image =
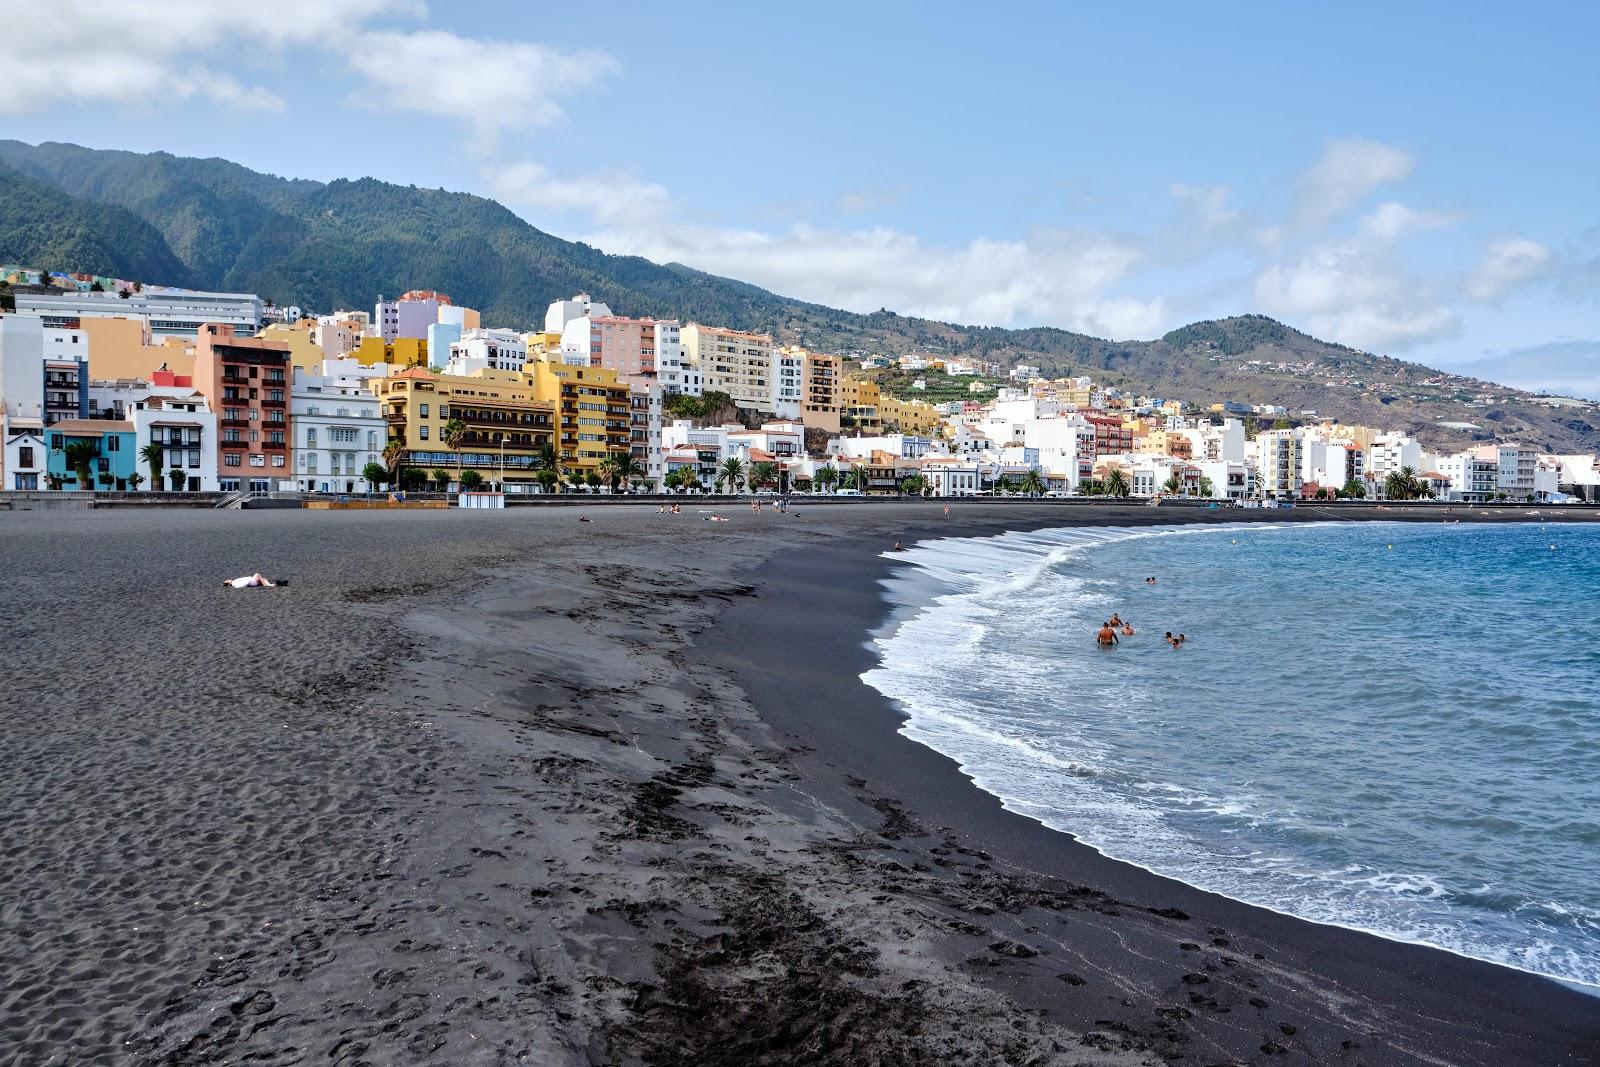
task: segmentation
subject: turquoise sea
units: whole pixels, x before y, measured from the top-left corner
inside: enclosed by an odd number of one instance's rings
[[[958,760],[980,785],[1011,807],[1116,857],[1214,892],[1302,917],[1430,945],[1585,985],[1600,986],[1600,622],[1593,605],[1600,578],[1600,521],[1593,526],[1372,523],[1051,531],[926,542],[893,556],[906,562],[886,584],[897,612],[875,639],[881,664],[863,677],[906,710],[906,735]],[[1093,631],[1115,610],[1138,631],[1112,651],[1096,649]],[[1178,651],[1162,640],[1168,629],[1190,638]]]

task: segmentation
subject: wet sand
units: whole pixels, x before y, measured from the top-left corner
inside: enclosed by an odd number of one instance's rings
[[[0,515],[0,605],[9,623],[0,696],[0,851],[0,1063],[377,1063],[1338,1063],[1583,1064],[1600,1062],[1600,1001],[1517,972],[1251,909],[1124,866],[1000,808],[945,759],[896,735],[897,713],[860,682],[866,631],[883,617],[880,552],[895,540],[1065,523],[1236,520],[1251,513],[960,505],[946,522],[938,505],[799,505],[786,516],[728,507],[726,525],[639,508],[531,509],[506,512],[42,512]],[[287,590],[226,590],[219,580],[257,569],[293,577]]]

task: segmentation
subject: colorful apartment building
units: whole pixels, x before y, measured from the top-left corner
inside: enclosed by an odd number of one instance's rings
[[[773,353],[772,336],[688,323],[681,328],[680,339],[685,364],[699,372],[704,392],[720,391],[728,394],[736,405],[763,411],[775,411]]]
[[[208,399],[211,410],[218,413],[221,436],[217,442],[219,486],[223,491],[269,491],[274,480],[289,478],[290,426],[290,353],[286,344],[235,335],[232,327],[224,324],[204,324],[197,333],[193,380],[195,389]]]
[[[48,427],[43,435],[47,443],[47,474],[53,479],[60,479],[64,489],[87,490],[126,490],[130,487],[129,478],[140,469],[135,426],[129,421],[74,419],[61,420]],[[89,485],[81,484],[79,471],[72,466],[70,452],[74,446],[88,444],[93,453],[89,465]]]
[[[803,360],[800,419],[806,426],[819,428],[833,434],[840,430],[840,404],[839,391],[842,372],[842,362],[839,357],[792,348],[786,351],[797,352]]]
[[[450,472],[474,470],[489,483],[501,483],[513,491],[526,491],[535,484],[541,447],[555,443],[555,406],[537,398],[531,377],[522,373],[487,371],[469,376],[443,375],[418,366],[370,380],[368,384],[379,400],[389,441],[398,441],[406,451],[402,464],[429,472],[440,469]],[[465,436],[457,453],[443,439],[446,426],[454,418],[465,425]]]
[[[619,379],[615,371],[601,367],[581,367],[549,362],[529,364],[524,377],[530,382],[539,401],[555,407],[559,426],[556,444],[569,471],[580,477],[596,471],[607,458],[632,452],[632,404],[630,386]]]

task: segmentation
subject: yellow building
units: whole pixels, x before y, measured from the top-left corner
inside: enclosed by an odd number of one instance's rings
[[[881,391],[876,382],[848,377],[841,381],[839,389],[841,424],[849,428],[858,429],[867,434],[874,434],[882,431],[883,424],[880,412]]]
[[[522,334],[522,338],[527,347],[529,361],[537,361],[546,359],[559,352],[561,344],[562,334],[558,332],[535,331]]]
[[[428,367],[428,348],[426,340],[411,338],[397,338],[388,342],[376,337],[364,337],[357,348],[349,354],[365,366],[384,363],[402,367]]]
[[[79,327],[87,337],[90,378],[98,380],[137,379],[148,380],[152,372],[163,368],[180,375],[192,375],[194,360],[194,338],[164,337],[160,343],[154,343],[146,319],[82,316]]]
[[[288,345],[291,365],[313,373],[320,373],[325,350],[312,338],[312,331],[316,324],[314,319],[304,319],[294,324],[273,323],[263,328],[258,335],[260,338]]]
[[[464,470],[475,470],[487,481],[527,487],[536,481],[539,447],[554,442],[555,408],[535,397],[533,384],[526,376],[510,372],[485,372],[471,376],[442,375],[421,367],[411,367],[386,377],[372,379],[368,385],[379,399],[390,441],[401,441],[407,452],[402,465],[430,472],[439,468],[455,474],[459,462]],[[458,456],[441,438],[447,422],[459,418],[468,428]]]
[[[879,414],[884,427],[901,433],[922,436],[931,436],[940,425],[942,420],[933,406],[921,401],[899,399],[879,393]]]
[[[529,381],[538,400],[554,407],[558,418],[557,446],[570,473],[579,477],[595,471],[609,457],[630,452],[631,426],[631,397],[629,384],[619,381],[615,371],[606,368],[573,366],[545,361],[530,363],[519,377]]]

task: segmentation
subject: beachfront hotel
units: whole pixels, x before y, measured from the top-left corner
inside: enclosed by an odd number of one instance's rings
[[[236,335],[232,326],[212,323],[201,327],[196,338],[193,385],[220,414],[221,437],[217,444],[220,489],[226,491],[268,492],[276,488],[275,481],[289,477],[289,351],[287,345]]]
[[[406,450],[402,464],[429,472],[438,468],[455,476],[458,470],[475,471],[488,483],[503,483],[511,490],[530,491],[534,485],[541,447],[555,443],[556,404],[538,398],[534,385],[524,375],[485,371],[473,376],[444,375],[418,366],[371,378],[368,384],[378,400],[387,432],[385,443],[397,442]],[[444,440],[445,428],[451,420],[461,420],[466,430],[457,450]]]

